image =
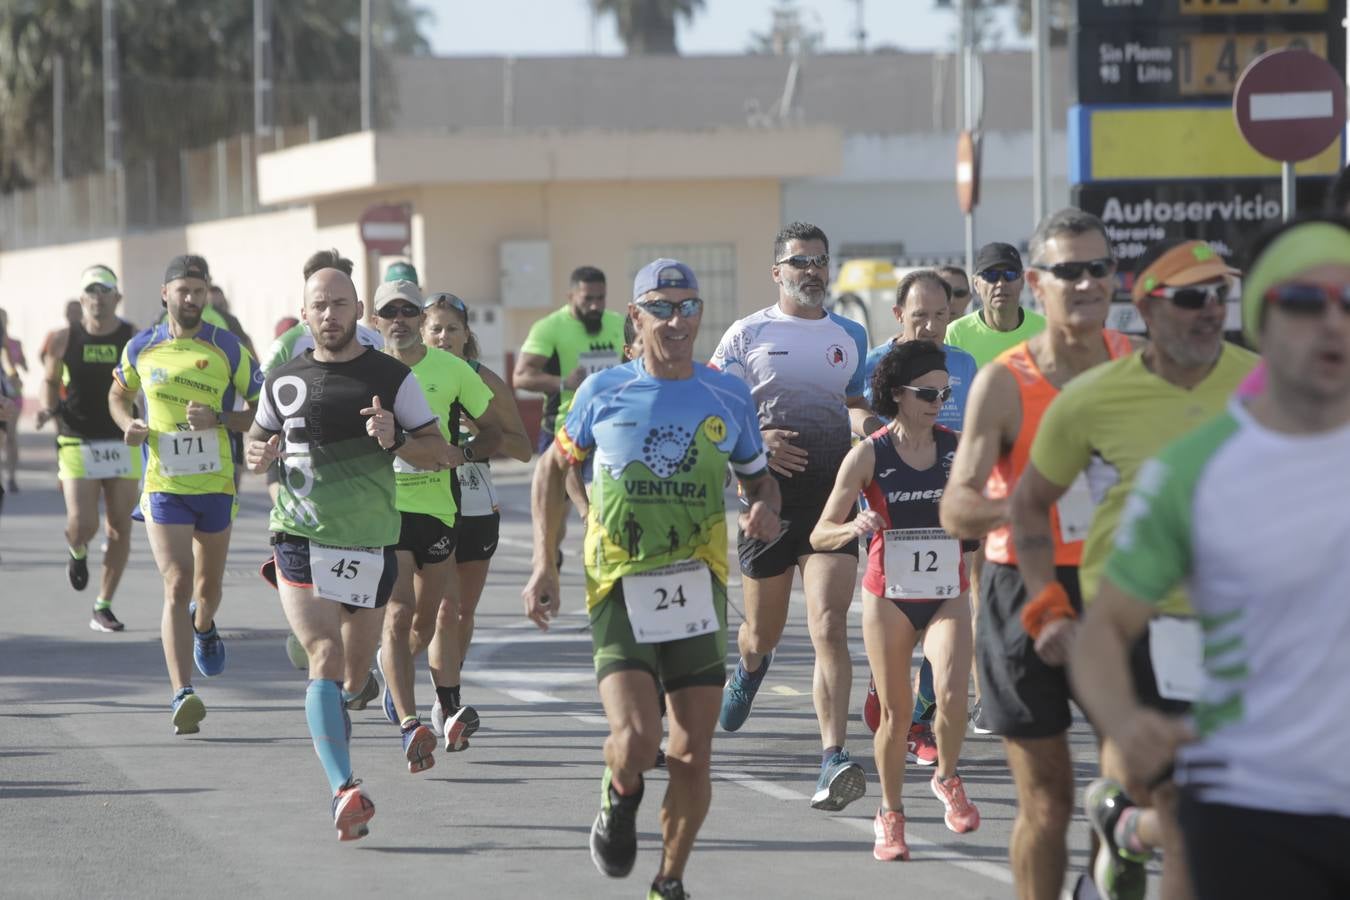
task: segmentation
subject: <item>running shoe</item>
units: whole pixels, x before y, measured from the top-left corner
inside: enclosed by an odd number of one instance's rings
[[[367,836],[369,832],[368,823],[374,815],[375,807],[369,795],[360,787],[361,783],[359,779],[352,778],[340,789],[333,799],[333,817],[340,841],[351,841]]]
[[[436,744],[436,737],[427,726],[416,720],[402,731],[402,742],[410,774],[416,774],[431,768],[435,762],[433,754]]]
[[[935,765],[938,759],[938,752],[931,728],[927,723],[913,723],[908,733],[907,740],[907,762],[925,766]]]
[[[465,705],[460,707],[449,716],[443,718],[441,732],[444,737],[444,747],[447,752],[456,752],[468,749],[469,745],[468,738],[478,730],[480,723],[479,715],[472,706]],[[440,710],[439,703],[435,709]]]
[[[843,809],[850,803],[862,797],[866,791],[866,779],[862,767],[857,763],[852,761],[846,750],[840,750],[831,755],[822,765],[815,792],[810,801],[811,808],[829,811],[838,811]]]
[[[993,732],[985,717],[982,705],[982,700],[977,700],[974,705],[970,713],[969,719],[972,731],[976,734],[987,735]]]
[[[640,780],[638,791],[633,795],[621,796],[611,787],[612,771],[606,766],[601,784],[601,807],[593,824],[590,837],[591,857],[598,870],[609,877],[624,877],[631,873],[637,854],[636,814],[644,794],[645,784]]]
[[[77,559],[72,556],[68,557],[68,579],[72,588],[77,591],[83,591],[87,586],[89,577],[87,553],[83,558]]]
[[[344,705],[347,710],[362,710],[366,708],[369,702],[380,695],[380,686],[373,670],[368,673],[367,679],[358,693],[345,701]]]
[[[874,735],[877,731],[880,724],[881,710],[879,698],[876,689],[874,677],[870,677],[863,710],[863,719],[866,725]]]
[[[1093,864],[1093,878],[1099,893],[1108,900],[1143,900],[1146,894],[1146,863],[1150,855],[1132,853],[1116,843],[1116,826],[1123,813],[1135,805],[1118,782],[1108,779],[1097,779],[1090,783],[1085,792],[1085,812],[1099,838],[1099,847]]]
[[[721,726],[726,732],[735,732],[743,725],[750,713],[754,698],[771,664],[772,654],[765,656],[756,673],[747,675],[738,661],[725,688],[719,718]]]
[[[194,640],[193,657],[197,670],[205,677],[219,676],[224,670],[226,660],[225,647],[213,621],[209,630],[205,632],[198,632],[195,627],[195,614],[196,606],[195,602],[189,604],[189,615],[193,622],[193,636]]]
[[[175,696],[172,702],[172,723],[175,735],[199,733],[199,723],[206,717],[206,710],[203,702],[195,693],[189,685],[180,690]]]
[[[910,860],[910,852],[905,840],[904,831],[905,818],[901,812],[879,810],[874,820],[874,844],[873,853],[874,859],[881,861]]]
[[[646,900],[687,900],[691,896],[685,891],[682,881],[677,878],[663,878],[652,883]]]
[[[91,630],[103,632],[118,632],[124,630],[124,625],[114,616],[110,607],[100,608],[96,607],[93,611],[89,625]]]
[[[944,820],[948,830],[959,834],[972,832],[978,829],[980,822],[979,812],[975,805],[968,800],[960,777],[954,774],[944,781],[935,772],[930,782],[930,790],[942,803],[945,810]]]
[[[667,764],[666,755],[664,749],[658,746],[655,764],[655,767],[660,768],[666,768]]]
[[[389,682],[384,670],[382,662],[382,646],[377,649],[375,659],[376,665],[383,687],[381,702],[384,713],[391,724],[399,725],[400,721],[389,686]]]
[[[286,643],[286,653],[292,665],[298,670],[305,671],[308,667],[308,656],[304,647],[294,633],[292,632],[287,634]]]

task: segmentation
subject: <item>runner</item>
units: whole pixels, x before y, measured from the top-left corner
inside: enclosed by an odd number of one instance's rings
[[[1342,565],[1350,524],[1343,498],[1350,494],[1350,469],[1328,462],[1350,459],[1350,219],[1298,220],[1263,236],[1242,294],[1243,330],[1268,365],[1266,389],[1252,399],[1230,401],[1227,410],[1173,443],[1139,469],[1092,604],[1078,629],[1072,653],[1073,684],[1085,708],[1122,753],[1127,772],[1140,783],[1156,783],[1175,762],[1182,826],[1193,888],[1198,900],[1270,896],[1329,899],[1350,896],[1350,869],[1344,849],[1350,834],[1350,783],[1344,763],[1350,683],[1342,652],[1350,638],[1350,607],[1345,602]],[[1129,648],[1148,633],[1159,684],[1198,687],[1192,714],[1185,719],[1153,709],[1133,696]],[[1196,617],[1191,627],[1156,628],[1183,583]]]
[[[725,672],[727,559],[723,480],[728,461],[738,475],[750,507],[739,519],[744,532],[763,540],[779,533],[777,484],[767,472],[752,399],[742,382],[694,362],[693,350],[702,311],[696,276],[686,265],[671,259],[656,259],[636,274],[630,311],[643,338],[644,357],[602,373],[584,382],[553,447],[544,451],[532,485],[533,572],[523,594],[527,616],[543,630],[562,607],[555,558],[557,523],[564,501],[564,469],[595,453],[598,463],[585,552],[587,597],[599,691],[609,724],[600,808],[591,831],[591,857],[602,874],[620,878],[630,873],[637,855],[636,815],[644,792],[643,772],[654,765],[661,734],[658,682],[667,691],[670,734],[667,750],[669,781],[661,813],[664,852],[648,900],[685,900],[684,867],[709,806],[711,745]],[[634,518],[644,524],[635,542],[627,541],[623,523]],[[690,537],[671,550],[665,536],[670,528]]]
[[[362,345],[355,337],[362,308],[350,277],[338,268],[321,268],[306,281],[303,315],[316,335],[316,347],[268,374],[257,419],[249,433],[245,459],[253,472],[261,472],[279,459],[286,470],[279,497],[270,514],[275,578],[286,619],[308,653],[309,680],[304,707],[314,746],[333,792],[332,813],[340,841],[365,837],[375,806],[353,775],[350,759],[350,722],[340,697],[345,659],[352,655],[368,661],[379,638],[385,608],[399,573],[395,549],[400,533],[400,515],[395,504],[394,455],[422,469],[440,470],[453,460],[415,376],[401,361]]]
[[[883,861],[909,858],[901,796],[908,743],[900,743],[911,727],[910,660],[921,633],[926,657],[935,660],[937,762],[929,787],[943,805],[945,825],[956,834],[977,830],[980,814],[967,797],[956,767],[966,728],[966,700],[972,650],[967,576],[959,542],[940,530],[938,508],[957,445],[957,435],[937,422],[952,391],[946,368],[949,353],[940,344],[922,339],[896,344],[880,361],[871,377],[875,410],[890,423],[853,448],[846,457],[812,537],[812,545],[825,550],[871,534],[867,569],[863,584],[863,633],[868,659],[876,680],[881,716],[873,743],[883,801],[874,821],[874,858]],[[848,521],[858,493],[865,493],[867,508]],[[948,309],[941,291],[941,313]]]
[[[1050,513],[1080,475],[1085,475],[1096,507],[1083,547],[1079,581],[1084,604],[1090,606],[1129,492],[1142,462],[1219,411],[1256,362],[1256,355],[1223,340],[1226,296],[1237,274],[1206,242],[1173,240],[1152,246],[1142,259],[1132,294],[1152,340],[1144,349],[1074,378],[1048,406],[1037,430],[1027,465],[1012,499],[1011,516],[1019,569],[1029,597],[1037,597],[1056,580],[1050,528]],[[1169,791],[1152,798],[1148,784],[1128,781],[1116,746],[1108,740],[1101,750],[1101,768],[1107,782],[1096,782],[1088,788],[1089,816],[1102,839],[1094,864],[1094,878],[1099,892],[1108,899],[1143,897],[1146,889],[1145,863],[1153,847],[1165,848],[1162,897],[1183,898],[1190,894]],[[1132,648],[1133,683],[1140,700],[1152,708],[1174,713],[1186,707],[1185,699],[1157,682],[1146,640]],[[1184,591],[1177,589],[1159,603],[1159,628],[1173,628],[1180,618],[1193,615]],[[1112,824],[1123,803],[1151,807],[1157,799],[1158,811],[1129,817],[1130,837],[1121,845],[1115,841]]]
[[[401,458],[394,463],[397,487],[396,504],[401,516],[401,531],[396,550],[399,573],[392,592],[376,662],[384,679],[383,706],[387,719],[400,726],[411,772],[431,768],[435,734],[417,718],[414,685],[414,660],[434,638],[439,607],[444,599],[457,538],[458,491],[451,468],[489,457],[499,446],[502,430],[487,414],[493,393],[471,367],[456,355],[424,345],[422,335],[424,299],[416,284],[405,280],[381,283],[373,301],[385,351],[411,369],[449,446],[443,466],[428,472]],[[443,712],[444,702],[459,692],[459,667],[449,672],[432,665],[432,678],[437,697],[432,720],[444,737],[446,751],[462,751],[479,724],[476,710],[456,704],[448,719]],[[478,420],[479,435],[459,447],[458,426],[461,412]],[[368,670],[369,659],[348,657],[347,682],[357,681]]]
[[[736,731],[744,724],[784,629],[795,568],[802,571],[810,636],[815,653],[813,698],[824,750],[811,808],[839,811],[865,793],[865,774],[844,748],[853,670],[847,644],[847,615],[856,582],[857,540],[823,553],[811,546],[810,536],[850,445],[850,429],[864,436],[882,426],[863,400],[866,335],[861,325],[824,310],[829,264],[827,236],[813,225],[795,221],[775,236],[772,275],[780,290],[777,304],[734,323],[722,338],[710,364],[747,382],[756,403],[762,436],[783,500],[784,533],[765,541],[743,534],[738,537],[738,553],[744,578],[745,620],[738,631],[739,661],[727,685],[719,720],[725,731]]]
[[[962,267],[955,265],[943,265],[937,267],[936,271],[951,289],[950,319],[951,323],[968,313],[971,302],[971,289],[969,277]]]
[[[478,713],[472,707],[462,705],[460,674],[472,637],[475,611],[485,585],[490,563],[499,542],[500,512],[489,461],[486,457],[457,466],[460,514],[453,558],[449,566],[447,585],[437,613],[435,633],[426,651],[437,698],[431,716],[433,730],[446,739],[448,751],[462,738],[466,739],[477,729]],[[422,334],[431,345],[463,359],[481,378],[492,393],[487,416],[501,427],[501,438],[498,451],[527,464],[533,453],[510,387],[478,360],[478,340],[469,327],[467,309],[461,298],[443,291],[426,298]],[[461,417],[459,441],[468,441],[476,434],[477,424]],[[445,721],[453,722],[447,736]],[[457,735],[454,724],[461,726]]]
[[[8,316],[6,310],[0,309],[0,390],[15,403],[20,414],[23,408],[23,374],[27,372],[27,364],[21,342],[8,334]],[[18,421],[17,416],[4,429],[3,442],[5,446],[5,463],[9,489],[18,493],[17,473],[19,460]]]
[[[53,333],[46,358],[43,391],[44,408],[37,413],[36,424],[39,429],[55,419],[57,431],[58,473],[66,508],[66,539],[69,550],[68,579],[73,589],[83,591],[88,583],[88,544],[97,532],[100,498],[105,506],[106,542],[99,590],[89,624],[95,631],[116,632],[125,628],[112,612],[111,604],[128,560],[131,540],[131,514],[136,505],[143,466],[141,445],[128,446],[110,411],[108,398],[115,368],[136,328],[115,313],[122,298],[114,272],[104,265],[89,266],[81,275],[82,321]]]
[[[1129,353],[1133,347],[1126,336],[1103,328],[1113,290],[1116,265],[1103,224],[1093,215],[1071,208],[1053,214],[1040,223],[1030,242],[1031,269],[1027,280],[1046,314],[1046,330],[1004,352],[979,372],[972,389],[962,438],[940,509],[943,528],[959,538],[974,540],[987,536],[975,646],[984,715],[994,734],[1001,734],[1019,799],[1009,851],[1018,898],[1025,900],[1058,900],[1066,869],[1066,834],[1073,807],[1073,774],[1066,735],[1071,719],[1063,658],[1039,642],[1033,649],[1019,618],[1027,598],[1009,533],[1009,496],[1023,470],[1044,409],[1071,378],[1097,364]],[[1083,532],[1093,509],[1084,484],[1071,491],[1052,516],[1056,572],[1076,607]]]
[[[270,346],[262,363],[262,370],[265,375],[315,346],[315,341],[307,323],[301,320],[280,334]],[[343,257],[336,249],[317,251],[305,261],[302,271],[305,284],[316,272],[329,268],[338,270],[350,277],[353,270],[352,260]],[[348,709],[362,709],[381,692],[374,671],[368,671],[357,685],[347,685]],[[294,634],[289,633],[286,640],[286,650],[289,659],[296,668],[303,671],[309,667],[303,647]],[[378,331],[358,322],[356,340],[362,345],[379,349],[383,347],[383,340]],[[270,498],[275,506],[280,490],[281,465],[267,469],[266,481]]]
[[[974,358],[964,351],[943,343],[947,328],[952,289],[947,279],[934,270],[918,269],[907,274],[898,285],[893,313],[902,327],[898,335],[868,352],[867,358],[865,399],[872,404],[872,375],[878,364],[895,346],[904,341],[929,340],[943,346],[951,396],[942,404],[937,423],[953,431],[961,430],[968,395],[977,368]],[[920,667],[915,693],[911,727],[907,739],[909,761],[922,765],[934,765],[938,759],[937,747],[930,724],[934,707],[934,684],[932,667],[925,657]],[[880,719],[880,704],[873,680],[869,680],[868,691],[864,705],[864,721],[872,732],[876,732]]]
[[[1023,307],[1020,300],[1025,278],[1022,259],[1016,248],[1009,244],[994,242],[981,247],[975,259],[975,289],[980,301],[979,308],[951,323],[948,329],[947,342],[971,354],[982,367],[1003,352],[1043,331],[1046,325],[1044,316]]]
[[[168,322],[140,331],[125,346],[108,395],[109,412],[130,446],[149,445],[141,507],[151,548],[164,583],[165,604],[161,621],[161,639],[173,691],[172,718],[175,734],[196,734],[207,709],[192,687],[187,647],[199,672],[208,678],[224,672],[225,646],[215,627],[232,522],[237,509],[232,460],[225,432],[247,430],[252,422],[262,378],[256,363],[232,334],[203,322],[209,275],[200,256],[177,256],[166,268],[161,296],[168,313]],[[146,420],[135,416],[136,394],[144,389],[148,406]],[[235,411],[236,396],[246,404],[245,410]]]
[[[0,393],[0,426],[7,426],[18,416],[19,412],[17,404],[12,400]],[[5,493],[4,486],[0,483],[0,514],[3,510]],[[0,375],[0,379],[3,379],[3,375]]]

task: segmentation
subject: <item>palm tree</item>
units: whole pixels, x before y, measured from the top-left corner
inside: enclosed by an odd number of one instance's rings
[[[679,53],[676,43],[676,20],[679,16],[689,21],[704,5],[704,0],[590,0],[592,9],[596,14],[614,16],[619,34],[629,56],[654,55],[674,55]]]

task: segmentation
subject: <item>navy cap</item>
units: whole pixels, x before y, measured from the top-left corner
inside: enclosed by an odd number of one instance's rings
[[[976,255],[974,262],[974,273],[977,275],[991,268],[1000,267],[1022,271],[1024,267],[1020,254],[1015,247],[1009,244],[1000,242],[992,242],[981,247]]]
[[[650,291],[672,288],[685,288],[698,291],[698,283],[695,274],[685,263],[669,258],[659,258],[644,266],[635,276],[633,290],[633,300],[637,301]]]
[[[181,255],[174,258],[167,267],[164,278],[165,285],[180,278],[196,278],[206,281],[210,280],[209,266],[203,257],[196,255]]]

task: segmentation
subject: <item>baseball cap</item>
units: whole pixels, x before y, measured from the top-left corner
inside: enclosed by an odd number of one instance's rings
[[[1153,261],[1136,279],[1131,292],[1133,301],[1137,303],[1150,292],[1161,286],[1178,287],[1202,283],[1221,277],[1239,275],[1239,271],[1229,266],[1215,249],[1205,241],[1191,240],[1172,248]]]
[[[383,282],[406,281],[416,284],[420,282],[416,268],[410,263],[403,260],[390,264],[384,273]]]
[[[633,294],[634,302],[650,291],[671,288],[686,288],[697,291],[698,287],[697,279],[692,269],[682,262],[669,258],[659,258],[649,263],[638,272],[634,279]]]
[[[206,281],[210,280],[209,266],[203,257],[196,255],[181,255],[174,258],[167,267],[164,277],[165,284],[181,278],[196,278]]]
[[[79,292],[83,293],[90,285],[101,285],[115,292],[118,288],[117,277],[108,267],[101,265],[95,265],[87,268],[80,275]]]
[[[419,309],[423,308],[424,300],[420,289],[416,283],[406,280],[394,280],[381,283],[375,293],[373,303],[374,309],[378,310],[393,299],[402,299],[414,305]]]
[[[989,269],[998,267],[1014,269],[1020,271],[1024,268],[1021,256],[1017,249],[1010,244],[999,242],[992,242],[981,247],[975,257],[973,271],[976,275]]]

